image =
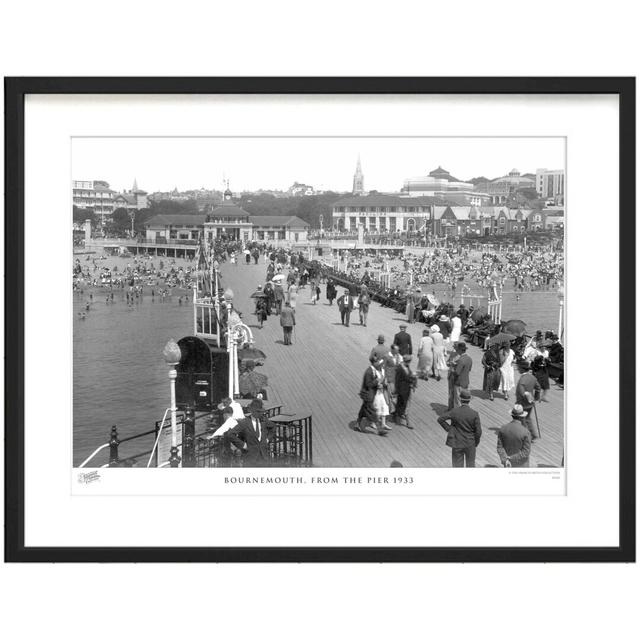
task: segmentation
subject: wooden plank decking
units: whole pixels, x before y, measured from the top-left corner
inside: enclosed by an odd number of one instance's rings
[[[297,323],[293,346],[284,346],[278,316],[270,316],[262,329],[258,329],[250,294],[265,280],[264,264],[234,267],[225,263],[222,267],[223,285],[234,289],[236,305],[253,331],[257,346],[267,354],[267,359],[260,372],[269,376],[269,404],[283,404],[283,413],[313,416],[313,465],[321,467],[388,467],[392,460],[397,459],[406,467],[450,467],[452,451],[445,444],[445,433],[436,420],[438,413],[447,409],[447,381],[420,381],[409,408],[414,430],[391,423],[393,430],[385,437],[353,431],[353,425],[360,406],[358,394],[363,373],[368,364],[368,355],[381,332],[390,344],[404,317],[375,303],[371,305],[367,327],[359,326],[357,309],[351,316],[352,324],[349,328],[342,326],[337,305],[329,306],[324,297],[324,285],[320,302],[313,306],[308,287],[299,291],[296,310]],[[482,384],[481,349],[469,345],[468,352],[475,363],[471,373],[472,407],[480,413],[484,434],[477,451],[477,466],[498,466],[495,429],[510,421],[510,409],[514,402],[513,390],[507,403],[499,394],[493,402],[483,397]],[[564,448],[564,394],[552,384],[547,403],[538,403],[537,410],[543,437],[533,445],[532,458],[538,466],[560,466]],[[415,349],[425,324],[408,325]],[[415,371],[416,356],[410,364]]]

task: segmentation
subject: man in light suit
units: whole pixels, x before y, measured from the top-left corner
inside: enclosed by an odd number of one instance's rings
[[[282,310],[280,316],[280,323],[283,329],[283,339],[285,345],[291,345],[292,343],[291,339],[293,328],[296,324],[295,312],[291,307],[288,300]]]
[[[256,467],[269,466],[271,461],[270,450],[270,445],[276,425],[263,418],[263,404],[261,400],[255,398],[249,405],[250,416],[242,420],[225,434],[228,441],[243,452],[243,467]]]
[[[340,312],[342,324],[349,327],[350,319],[350,315],[354,308],[354,299],[352,295],[345,288],[343,295],[338,298],[337,302]]]

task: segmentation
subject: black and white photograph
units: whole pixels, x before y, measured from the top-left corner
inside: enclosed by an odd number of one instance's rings
[[[622,261],[629,260],[629,154],[619,134],[625,82],[486,79],[475,83],[363,79],[229,79],[193,81],[112,79],[107,87],[95,79],[13,80],[27,89],[17,113],[9,185],[24,183],[24,192],[9,188],[9,207],[24,214],[24,245],[17,226],[9,249],[24,247],[24,286],[13,276],[12,330],[25,335],[24,456],[8,462],[14,475],[24,462],[26,505],[24,539],[27,549],[67,547],[55,557],[78,557],[76,549],[106,547],[111,558],[141,547],[145,558],[192,557],[262,559],[284,559],[333,558],[460,559],[493,556],[560,560],[582,546],[615,558],[631,512],[620,481],[629,468],[628,400],[629,349],[614,349],[622,335],[613,311],[633,298],[616,287],[631,273]],[[38,343],[44,309],[55,352],[45,385]],[[609,215],[593,200],[594,166],[607,166]],[[51,225],[47,211],[65,211],[65,225]],[[592,388],[614,390],[591,402]],[[547,91],[601,92],[545,96]],[[45,428],[40,407],[53,411]],[[20,409],[18,388],[9,409]],[[257,534],[252,522],[268,522]]]
[[[258,467],[560,469],[565,459],[565,307],[564,249],[571,213],[565,202],[565,137],[86,137],[71,139],[70,201],[73,224],[73,466],[83,470],[78,482],[90,483],[94,469],[180,467],[251,469]]]

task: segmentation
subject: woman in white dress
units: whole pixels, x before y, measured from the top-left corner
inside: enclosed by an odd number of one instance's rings
[[[418,348],[418,359],[417,374],[420,379],[428,379],[428,376],[433,373],[434,356],[433,351],[434,343],[432,338],[429,334],[429,330],[425,329]]]
[[[378,380],[378,387],[373,402],[373,407],[375,411],[378,425],[378,435],[385,435],[391,428],[386,425],[386,418],[389,414],[389,407],[384,394],[385,382],[385,372],[381,365],[385,361],[382,360],[373,367]]]
[[[452,344],[459,341],[461,336],[462,324],[461,319],[459,313],[451,319],[452,327],[450,339]]]
[[[434,358],[433,365],[434,372],[436,376],[436,380],[439,381],[442,375],[444,375],[448,372],[448,368],[445,350],[445,342],[438,325],[435,324],[430,327],[430,334],[434,344],[433,349]]]
[[[295,310],[297,301],[298,293],[298,288],[295,283],[291,283],[288,290],[288,298],[291,308]]]
[[[509,391],[514,388],[515,385],[513,368],[514,354],[513,350],[508,345],[504,345],[500,351],[500,358],[501,364],[500,369],[501,383],[501,389],[504,395],[504,399],[508,401],[509,395]]]

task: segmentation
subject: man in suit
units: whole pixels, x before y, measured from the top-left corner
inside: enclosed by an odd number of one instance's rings
[[[455,350],[458,356],[452,372],[453,391],[452,398],[454,407],[461,406],[460,395],[462,390],[468,391],[470,382],[468,377],[472,367],[472,359],[466,352],[466,343],[459,342],[455,344]]]
[[[291,339],[293,328],[296,324],[295,313],[288,300],[282,310],[280,316],[280,323],[283,330],[283,336],[284,344],[288,345],[292,344]]]
[[[406,324],[400,324],[399,327],[400,331],[395,334],[393,344],[398,346],[400,354],[403,356],[406,355],[412,355],[412,343],[411,336],[406,332],[407,326]]]
[[[393,415],[394,421],[398,422],[401,418],[405,418],[407,428],[413,429],[409,422],[406,412],[411,392],[416,389],[417,381],[417,377],[411,370],[409,365],[412,359],[411,355],[406,355],[402,357],[402,362],[396,367],[395,376],[395,391],[397,395],[396,406]]]
[[[531,438],[532,442],[538,439],[540,436],[537,425],[534,425],[531,414],[534,409],[534,405],[536,398],[541,393],[541,387],[537,379],[530,370],[530,363],[525,360],[519,366],[523,372],[518,381],[516,388],[516,402],[521,405],[527,414],[523,421],[524,426],[527,427],[531,434]]]
[[[528,429],[522,424],[522,420],[527,417],[527,411],[526,413],[521,405],[515,404],[511,412],[512,421],[502,426],[498,433],[497,448],[497,452],[500,458],[502,464],[506,467],[530,467],[531,436]]]
[[[273,290],[273,296],[275,304],[275,314],[278,315],[281,313],[284,299],[284,290],[280,281],[274,285]]]
[[[342,324],[349,327],[350,319],[350,315],[354,308],[354,301],[353,297],[348,290],[345,289],[343,295],[338,298],[337,303],[340,311],[341,319]]]
[[[255,398],[249,405],[250,416],[239,421],[237,425],[225,433],[227,440],[237,448],[243,452],[243,467],[257,467],[268,466],[271,460],[269,446],[272,439],[274,430],[276,425],[263,418],[263,404],[261,400]]]
[[[446,445],[452,448],[452,467],[475,467],[476,448],[479,443],[482,434],[479,414],[468,406],[472,397],[467,390],[461,390],[460,395],[461,405],[446,412],[437,419],[439,423],[447,433]]]

